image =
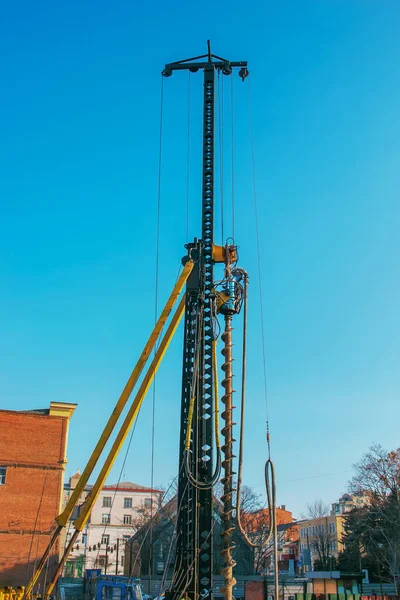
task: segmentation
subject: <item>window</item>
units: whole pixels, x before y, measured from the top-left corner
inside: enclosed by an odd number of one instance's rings
[[[329,523],[329,533],[335,533],[335,523],[331,522],[333,523]]]
[[[150,509],[152,506],[152,500],[151,498],[148,498],[144,499],[144,506],[146,509]]]
[[[132,498],[124,498],[124,508],[132,508]]]
[[[102,600],[121,600],[122,596],[122,589],[117,587],[113,585],[103,585],[101,588],[101,596]]]
[[[320,524],[319,527],[319,533],[322,534],[325,532],[324,524]]]
[[[0,466],[0,485],[4,485],[6,481],[6,467],[4,466]]]
[[[108,545],[110,540],[110,535],[108,534],[103,534],[101,540],[101,544],[106,545]]]
[[[84,533],[82,535],[82,540],[81,540],[83,545],[86,545],[87,539],[87,535],[88,534]]]
[[[123,523],[126,525],[130,525],[132,522],[132,516],[130,515],[124,515],[123,518]]]
[[[98,563],[99,567],[104,567],[106,564],[106,557],[104,556],[99,556]]]
[[[110,524],[110,513],[103,513],[102,516],[102,524]]]
[[[111,507],[112,504],[111,503],[112,498],[104,496],[103,498],[103,502],[102,506],[105,507]]]

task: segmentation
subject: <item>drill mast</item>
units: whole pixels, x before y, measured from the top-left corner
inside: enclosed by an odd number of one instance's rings
[[[223,550],[224,599],[231,600],[233,583],[232,534],[234,528],[232,517],[233,504],[232,435],[232,316],[239,312],[247,290],[247,273],[235,266],[237,258],[236,247],[228,244],[224,247],[214,245],[214,137],[215,71],[231,76],[233,68],[239,68],[239,75],[243,80],[248,76],[247,61],[232,62],[212,54],[208,42],[208,54],[166,65],[162,74],[166,77],[179,70],[204,71],[202,199],[202,238],[186,244],[187,254],[183,260],[184,267],[96,445],[77,485],[62,513],[57,516],[53,535],[24,592],[24,600],[31,600],[48,559],[63,529],[70,523],[76,504],[104,450],[157,343],[158,347],[121,425],[102,467],[74,525],[74,530],[43,595],[47,599],[51,596],[70,552],[79,534],[83,529],[117,456],[138,413],[163,357],[183,315],[185,320],[183,355],[177,534],[175,570],[169,600],[212,598],[213,570],[213,486],[218,480],[222,465],[224,490],[222,498]],[[223,385],[225,410],[222,415],[225,423],[223,428],[224,444],[221,448],[219,441],[218,411],[216,407],[218,392],[217,382],[215,324],[217,313],[224,315],[225,329],[222,339],[224,343]],[[218,284],[214,280],[214,263],[224,263],[224,277]],[[172,316],[172,311],[186,283],[186,292]],[[215,447],[217,458],[216,466],[212,465]],[[170,323],[162,336],[162,331],[171,315]],[[221,463],[221,450],[225,457]]]
[[[216,258],[214,242],[214,134],[215,72],[219,71],[229,76],[234,68],[240,68],[239,75],[243,80],[248,74],[246,61],[232,62],[211,54],[210,45],[208,41],[208,54],[165,65],[162,75],[169,78],[174,71],[185,70],[196,72],[202,68],[204,75],[203,122],[202,220],[202,238],[187,245],[188,257],[195,261],[195,266],[187,282],[183,358],[179,472],[177,537],[175,571],[171,589],[172,600],[180,600],[184,594],[192,600],[212,596],[213,564],[213,485],[218,478],[220,465],[219,458],[215,470],[213,463],[215,398],[213,364],[214,320],[216,316],[216,298],[214,288],[214,262],[226,262],[229,251],[227,245],[223,252],[225,259]]]

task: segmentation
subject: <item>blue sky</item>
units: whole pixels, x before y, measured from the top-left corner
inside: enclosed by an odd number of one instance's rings
[[[208,37],[216,54],[250,62],[261,260],[272,449],[277,468],[278,500],[299,515],[307,503],[319,498],[331,503],[344,491],[354,463],[373,441],[390,448],[398,447],[400,330],[399,235],[400,144],[399,9],[398,1],[334,0],[219,2],[210,12],[196,2],[98,2],[18,2],[3,6],[1,23],[0,262],[1,281],[0,406],[6,410],[45,407],[53,400],[79,403],[71,425],[67,475],[83,467],[154,322],[155,250],[161,69],[165,63],[203,53]],[[266,455],[258,283],[248,99],[248,85],[233,77],[235,112],[235,238],[240,247],[240,263],[250,272],[250,346],[245,468],[245,482],[263,493],[263,465]],[[178,73],[164,82],[164,114],[160,238],[161,247],[159,300],[162,304],[175,280],[186,239],[188,76]],[[157,376],[155,484],[165,484],[176,474],[180,393],[181,331]],[[201,74],[191,76],[189,199],[189,237],[200,234]],[[150,485],[151,396],[140,414],[123,477]],[[230,80],[224,78],[224,147],[225,233],[230,235]],[[118,479],[124,456],[119,457],[111,478]],[[237,323],[238,354],[240,318]]]

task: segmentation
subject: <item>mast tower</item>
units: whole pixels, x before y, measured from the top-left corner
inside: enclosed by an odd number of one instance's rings
[[[203,117],[202,213],[202,237],[186,245],[189,254],[183,260],[194,259],[195,265],[186,286],[181,409],[179,475],[177,509],[177,535],[175,568],[170,600],[181,600],[183,594],[192,600],[212,597],[213,567],[213,484],[219,466],[214,467],[214,388],[213,357],[214,324],[216,301],[214,289],[214,263],[226,261],[226,255],[231,247],[214,247],[214,150],[215,74],[217,70],[224,75],[231,75],[234,68],[239,68],[239,75],[243,80],[248,76],[247,61],[230,61],[212,54],[208,41],[208,54],[168,64],[162,72],[163,77],[170,77],[174,71],[188,70],[192,72],[204,70]]]

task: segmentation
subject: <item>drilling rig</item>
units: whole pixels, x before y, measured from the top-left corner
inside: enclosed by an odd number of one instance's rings
[[[232,319],[243,308],[247,313],[247,272],[237,265],[238,256],[237,247],[232,239],[223,246],[214,245],[214,149],[215,73],[230,76],[236,69],[243,82],[248,74],[247,61],[231,61],[212,54],[209,41],[207,54],[167,64],[162,72],[162,77],[169,77],[176,71],[204,72],[202,151],[202,236],[186,244],[186,254],[182,260],[183,269],[154,327],[83,472],[63,512],[58,516],[50,542],[25,591],[24,599],[29,600],[34,596],[34,588],[62,531],[70,522],[75,506],[106,446],[153,351],[154,356],[139,386],[96,480],[73,526],[73,532],[44,595],[46,599],[50,597],[78,535],[82,532],[108,475],[146,396],[165,353],[182,317],[184,321],[183,352],[176,538],[176,556],[173,579],[168,600],[197,600],[213,597],[213,487],[222,476],[222,553],[224,585],[221,590],[225,600],[232,600],[234,559],[232,535],[237,525],[240,532],[240,496],[242,439],[242,424],[236,506],[233,497],[233,424]],[[222,446],[220,440],[217,355],[218,317],[222,317],[224,322],[222,335],[223,375]],[[217,282],[214,277],[215,264],[220,264],[223,275]],[[172,311],[185,287],[184,292],[174,313]],[[236,509],[236,522],[233,514]]]
[[[234,562],[231,555],[233,523],[232,448],[232,332],[231,321],[234,314],[239,312],[243,298],[242,280],[246,272],[236,269],[237,249],[233,243],[221,247],[214,245],[214,155],[215,73],[220,72],[228,77],[237,68],[243,81],[248,75],[247,61],[232,61],[213,55],[208,41],[208,54],[167,64],[162,74],[168,78],[176,71],[188,70],[193,73],[202,70],[204,74],[203,109],[202,226],[202,238],[187,245],[189,258],[196,257],[194,267],[186,284],[186,291],[182,383],[177,539],[175,570],[171,592],[171,600],[179,600],[184,595],[193,600],[212,596],[213,566],[213,485],[218,481],[222,462],[224,491],[222,499],[224,530],[223,534],[224,592],[226,600],[230,600],[234,582],[232,572]],[[225,392],[221,400],[225,403],[222,451],[225,459],[221,462],[218,424],[216,354],[216,319],[219,312],[225,316],[225,330],[223,334],[224,376],[222,383]],[[214,263],[224,263],[224,278],[217,286],[214,277]],[[214,469],[214,440],[216,455],[216,464]]]

